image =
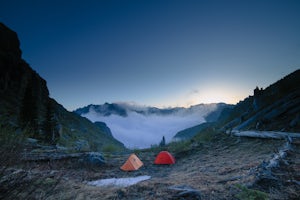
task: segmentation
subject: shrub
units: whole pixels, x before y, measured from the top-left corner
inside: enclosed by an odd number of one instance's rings
[[[192,139],[198,143],[203,143],[210,142],[214,139],[217,134],[219,134],[214,127],[209,127],[205,129],[200,132],[196,135],[194,135],[196,136]]]
[[[106,144],[108,145],[104,145],[102,148],[103,153],[104,152],[111,153],[120,151],[120,148],[115,145],[111,144]]]
[[[21,151],[23,150],[24,144],[24,137],[21,131],[18,131],[14,129],[9,127],[5,127],[0,125],[0,166],[2,169],[17,163],[20,159],[21,155]]]
[[[172,152],[177,153],[177,152],[186,151],[190,149],[191,142],[188,140],[184,141],[178,141],[169,143],[168,147],[168,151]]]
[[[237,188],[241,189],[241,191],[237,196],[236,194],[236,198],[240,199],[241,200],[268,200],[269,198],[268,199],[268,194],[257,190],[252,189],[248,189],[247,187],[240,185],[236,185]]]

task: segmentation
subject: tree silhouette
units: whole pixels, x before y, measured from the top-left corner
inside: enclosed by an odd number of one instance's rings
[[[55,144],[57,141],[59,135],[57,129],[57,121],[55,117],[53,106],[51,100],[48,100],[47,106],[46,117],[44,121],[43,126],[44,138],[45,142],[52,144]]]
[[[33,87],[33,81],[34,80],[30,79],[27,84],[26,88],[25,89],[24,95],[21,101],[21,106],[19,118],[21,127],[24,129],[28,129],[29,128],[33,133],[29,136],[36,137],[37,137],[38,129],[38,111],[36,99],[34,98]]]
[[[159,145],[160,147],[164,147],[166,144],[164,135]]]

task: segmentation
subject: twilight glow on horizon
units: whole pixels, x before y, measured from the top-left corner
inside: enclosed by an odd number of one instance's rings
[[[264,88],[292,72],[300,68],[300,0],[247,0],[243,1],[231,0],[114,0],[45,0],[41,1],[31,0],[11,0],[1,3],[0,12],[0,21],[16,32],[20,40],[23,59],[46,80],[51,96],[70,111],[91,104],[102,104],[106,102],[134,102],[140,104],[161,107],[188,106],[203,103],[213,103],[222,102],[234,104],[252,94],[256,86]]]

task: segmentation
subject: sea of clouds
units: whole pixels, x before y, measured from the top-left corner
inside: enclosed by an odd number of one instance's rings
[[[127,116],[125,117],[113,114],[108,116],[104,116],[98,113],[91,108],[88,113],[81,115],[87,118],[94,122],[98,121],[105,122],[110,129],[112,133],[115,138],[123,143],[126,147],[131,148],[147,148],[153,145],[159,144],[164,135],[166,142],[172,141],[173,136],[178,132],[182,130],[205,122],[204,116],[216,108],[214,106],[208,107],[210,108],[200,106],[193,109],[185,110],[180,110],[171,114],[165,115],[153,113],[147,114],[142,114],[131,110],[127,110]]]

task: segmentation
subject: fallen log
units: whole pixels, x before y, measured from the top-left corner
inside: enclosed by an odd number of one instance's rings
[[[288,152],[293,151],[292,144],[296,145],[300,138],[300,133],[281,132],[277,131],[257,131],[253,130],[245,131],[233,130],[227,133],[235,136],[242,137],[247,137],[267,139],[275,139],[286,140],[286,141],[271,158],[271,159],[267,161],[263,161],[260,165],[254,168],[250,169],[249,173],[245,176],[250,176],[254,175],[254,182],[248,184],[251,186],[264,182],[271,184],[280,184],[280,180],[273,174],[272,170],[278,167],[281,162],[288,164],[285,160],[288,155]],[[222,182],[231,181],[231,178],[223,180]],[[237,177],[232,177],[233,180]],[[296,183],[294,181],[291,182]]]
[[[45,152],[41,153],[23,153],[22,158],[23,161],[50,161],[55,160],[72,159],[76,159],[83,162],[91,164],[105,164],[105,162],[104,158],[102,154],[98,152],[93,152],[73,153],[62,153]]]
[[[84,155],[84,153],[68,153],[70,154],[64,153],[24,153],[22,156],[22,160],[27,161],[37,161],[54,160],[69,159],[74,158],[78,158]]]
[[[281,132],[277,131],[257,131],[253,130],[245,131],[233,130],[230,132],[229,133],[235,136],[244,137],[264,138],[269,139],[286,139],[290,140],[291,143],[293,143],[293,139],[299,139],[300,137],[300,133]]]

